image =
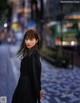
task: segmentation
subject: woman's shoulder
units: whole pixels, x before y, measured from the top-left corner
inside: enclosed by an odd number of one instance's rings
[[[22,60],[23,61],[25,59],[29,60],[27,59],[32,58],[34,57],[35,58],[39,57],[39,54],[37,50],[34,50],[32,51],[28,54],[23,57]]]
[[[34,50],[28,55],[34,57],[36,57],[34,58],[39,57],[39,51],[38,50]]]

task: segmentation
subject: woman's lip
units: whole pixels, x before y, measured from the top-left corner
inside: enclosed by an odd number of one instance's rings
[[[29,46],[31,45],[26,45]]]

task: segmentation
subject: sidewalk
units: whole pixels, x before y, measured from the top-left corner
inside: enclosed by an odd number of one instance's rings
[[[44,101],[40,103],[79,103],[80,101],[80,72],[79,68],[78,68],[74,66],[74,69],[73,70],[71,69],[57,68],[52,65],[51,65],[47,62],[46,61],[42,61],[42,68],[43,66],[42,71],[42,87],[43,93],[45,97],[45,100],[42,100]]]
[[[9,52],[8,47],[7,45],[0,45],[0,103],[11,103],[11,101],[12,91],[15,86],[15,81],[12,69],[12,65],[11,64]]]

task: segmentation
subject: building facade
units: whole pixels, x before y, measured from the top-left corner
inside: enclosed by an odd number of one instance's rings
[[[49,18],[54,20],[55,19],[57,14],[58,14],[60,9],[59,8],[59,4],[60,4],[59,0],[46,0],[45,4],[44,5],[45,14],[45,18]]]

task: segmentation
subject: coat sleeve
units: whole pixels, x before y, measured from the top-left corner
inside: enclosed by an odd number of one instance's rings
[[[31,57],[31,66],[32,78],[34,85],[36,89],[36,92],[39,93],[41,89],[41,63],[39,57],[35,54],[31,54],[30,59]]]

